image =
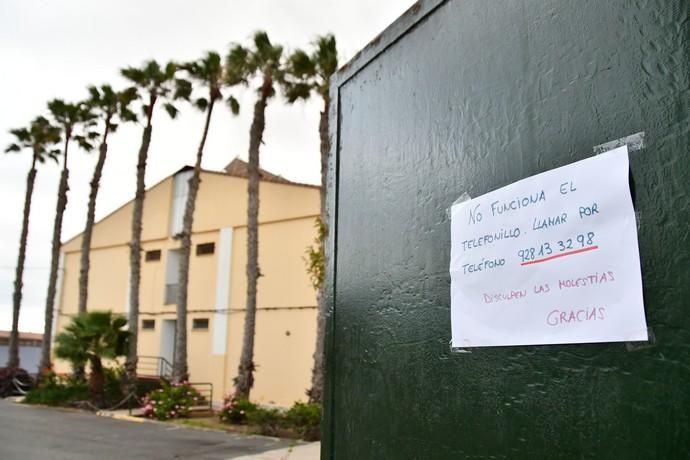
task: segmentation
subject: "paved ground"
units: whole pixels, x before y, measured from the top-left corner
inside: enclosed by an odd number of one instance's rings
[[[286,448],[268,451],[258,454],[254,454],[236,458],[236,460],[319,460],[320,456],[320,442],[315,442],[313,443],[296,445]]]
[[[295,442],[264,437],[192,429],[155,423],[137,423],[97,416],[93,414],[44,408],[19,404],[0,399],[0,460],[48,459],[56,460],[107,459],[228,459],[260,453],[270,450],[289,447]]]

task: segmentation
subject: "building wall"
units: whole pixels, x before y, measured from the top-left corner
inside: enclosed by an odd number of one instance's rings
[[[143,216],[143,220],[146,224],[142,230],[142,240],[146,241],[168,237],[168,231],[170,208],[170,200],[172,192],[172,177],[168,177],[146,191],[146,195]],[[131,233],[131,219],[133,203],[130,201],[96,223],[93,230],[92,247],[97,248],[109,246],[125,245],[130,241]],[[67,252],[80,250],[81,240],[81,234],[66,242],[63,246],[63,251]]]
[[[309,387],[316,332],[316,303],[315,292],[305,272],[305,252],[316,236],[314,216],[261,225],[259,229],[259,266],[262,274],[258,283],[255,354],[254,361],[257,367],[252,397],[258,402],[286,406],[299,399],[306,400],[305,392]],[[244,328],[246,289],[246,277],[244,271],[246,263],[246,227],[235,229],[233,241],[233,267],[242,267],[232,271],[230,311],[228,327],[228,354],[226,358],[225,381],[230,381],[237,373]]]
[[[263,182],[260,189],[259,262],[262,274],[258,284],[258,306],[255,357],[257,368],[253,398],[262,403],[288,406],[298,399],[306,400],[305,391],[309,385],[316,326],[316,297],[306,272],[305,250],[316,238],[315,220],[319,210],[319,194],[316,188]],[[204,172],[196,206],[188,291],[188,363],[192,381],[214,383],[214,399],[220,400],[225,392],[232,390],[232,379],[236,376],[243,335],[246,286],[246,179]],[[159,356],[167,354],[162,349],[164,321],[176,319],[176,305],[164,303],[165,285],[171,251],[179,248],[179,242],[169,236],[173,178],[168,178],[152,188],[147,194],[144,210],[144,229],[151,226],[143,245],[140,293],[140,320],[154,319],[154,330],[139,329],[139,356]],[[92,247],[88,310],[109,310],[127,315],[129,264],[129,241],[131,205],[126,205],[97,224],[93,233],[99,235],[98,243]],[[64,327],[77,310],[80,245],[79,236],[63,246],[65,253],[65,269],[59,307],[58,330]],[[196,255],[197,244],[215,243],[214,254]],[[209,319],[208,330],[192,330],[194,318]],[[161,250],[160,261],[146,261],[145,252]],[[66,362],[56,362],[56,368],[60,373],[70,370]],[[222,256],[229,257],[229,263],[223,263]]]
[[[39,368],[41,350],[41,346],[32,346],[20,345],[19,349],[20,367],[32,374],[38,372]],[[8,345],[4,344],[0,346],[0,366],[4,367],[8,360]]]

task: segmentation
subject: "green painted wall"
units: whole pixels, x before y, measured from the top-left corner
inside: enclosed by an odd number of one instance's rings
[[[420,2],[382,34],[335,77],[332,90],[331,245],[326,408],[323,449],[324,459],[556,458],[650,459],[690,458],[690,44],[687,0],[545,1],[431,0]],[[630,352],[623,343],[473,349],[472,354],[450,354],[449,223],[445,210],[464,191],[475,197],[520,179],[591,156],[592,146],[641,131],[646,133],[646,149],[631,154],[632,193],[639,216],[639,238],[647,319],[657,343]]]

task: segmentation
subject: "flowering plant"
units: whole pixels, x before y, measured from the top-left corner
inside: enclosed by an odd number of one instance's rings
[[[171,384],[163,381],[162,388],[155,390],[144,397],[143,404],[144,416],[161,420],[166,420],[176,418],[184,418],[189,417],[191,407],[198,404],[203,399],[199,392],[185,382]]]
[[[245,399],[238,398],[232,392],[225,395],[222,408],[217,414],[222,422],[236,424],[241,424],[246,423],[249,414],[256,411],[257,407],[255,404]]]

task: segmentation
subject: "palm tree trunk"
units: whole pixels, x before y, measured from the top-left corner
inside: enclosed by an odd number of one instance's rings
[[[19,354],[19,350],[18,323],[22,297],[23,277],[24,268],[28,235],[28,229],[33,190],[37,171],[36,166],[37,152],[34,152],[31,167],[27,175],[27,181],[24,205],[22,226],[20,236],[19,251],[14,284],[13,303],[12,324],[9,342],[7,367],[19,367],[20,363]]]
[[[97,408],[104,408],[104,392],[105,378],[102,363],[100,358],[96,357],[91,360],[91,371],[89,381],[89,387],[93,403]]]
[[[317,293],[317,321],[316,342],[314,356],[314,366],[312,372],[312,378],[311,387],[308,391],[309,401],[313,403],[321,403],[322,399],[324,376],[324,350],[325,336],[326,314],[325,283],[322,282]],[[324,97],[324,109],[320,115],[319,131],[320,139],[321,173],[320,204],[320,217],[324,232],[323,238],[321,242],[322,250],[328,230],[327,210],[326,203],[328,160],[330,152],[329,127],[329,99]],[[322,263],[326,264],[325,257]]]
[[[51,368],[51,349],[52,327],[59,264],[61,241],[61,233],[64,214],[67,205],[68,179],[69,173],[67,161],[67,156],[68,140],[66,140],[63,161],[63,166],[60,179],[54,224],[51,252],[51,261],[47,293],[44,320],[44,332],[42,345],[41,360],[39,367],[39,376],[43,370]]]
[[[99,154],[90,185],[90,191],[85,228],[82,236],[81,247],[81,261],[79,283],[79,299],[78,312],[83,313],[87,311],[88,289],[88,281],[90,266],[90,254],[92,235],[95,218],[96,201],[99,189],[100,181],[106,158],[108,146],[107,145],[107,139],[110,128],[110,120],[109,116],[105,123],[105,128],[102,141],[99,150]]]
[[[259,200],[259,151],[265,126],[265,109],[272,90],[272,80],[270,76],[265,76],[260,95],[255,105],[253,119],[250,131],[250,139],[248,157],[248,173],[247,264],[246,268],[247,284],[246,309],[243,342],[237,377],[235,379],[235,393],[237,397],[248,400],[254,381],[253,373],[256,368],[253,359],[256,318],[257,283],[260,271],[258,263],[258,222]]]
[[[177,302],[177,307],[175,353],[173,368],[173,377],[175,381],[180,382],[188,379],[187,347],[187,312],[189,269],[191,249],[191,241],[193,225],[193,221],[196,199],[200,183],[200,175],[203,152],[208,132],[215,99],[211,98],[208,106],[203,134],[198,149],[193,174],[189,181],[189,189],[186,202],[181,239],[179,270],[179,288]]]
[[[136,382],[138,334],[139,300],[139,294],[141,274],[141,243],[143,211],[145,195],[145,178],[147,159],[152,133],[152,119],[154,100],[152,100],[149,105],[147,116],[147,125],[143,131],[141,144],[138,155],[136,192],[133,205],[132,232],[130,244],[129,308],[129,315],[128,322],[129,326],[128,351],[125,365],[129,390],[132,391]]]

